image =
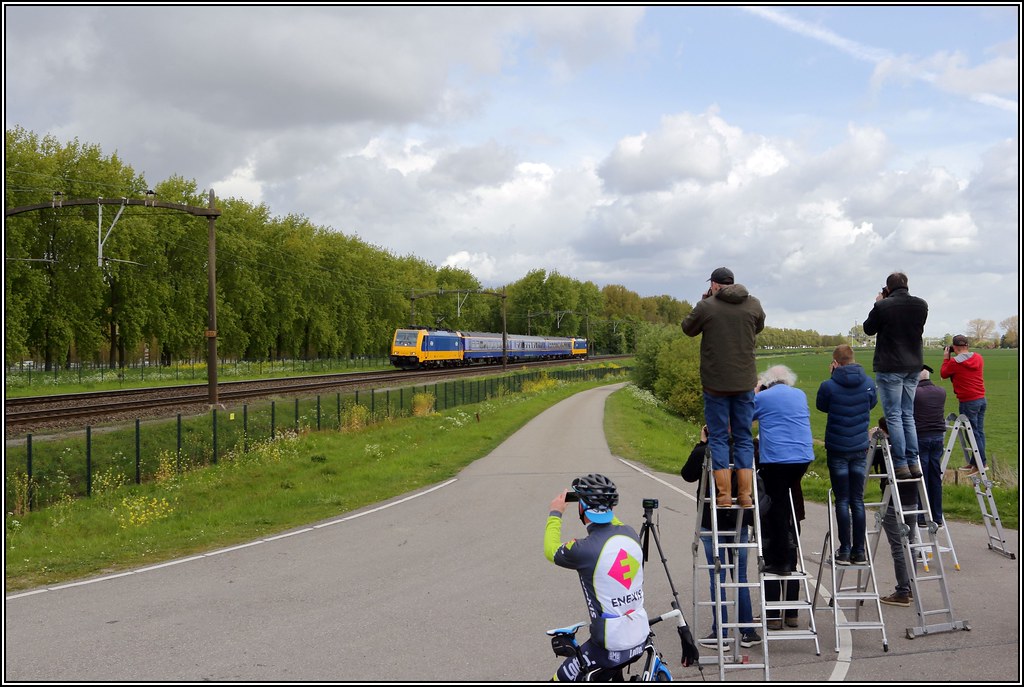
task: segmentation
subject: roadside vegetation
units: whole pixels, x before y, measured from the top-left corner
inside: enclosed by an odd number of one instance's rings
[[[351,422],[340,431],[289,431],[223,458],[215,465],[186,464],[179,471],[173,451],[159,454],[156,479],[139,485],[127,483],[122,472],[104,471],[94,476],[92,498],[64,498],[42,510],[16,513],[17,492],[5,518],[5,575],[7,592],[113,572],[248,541],[342,514],[454,477],[465,466],[487,454],[541,411],[581,390],[629,379],[625,371],[598,382],[561,382],[542,374],[538,380],[524,383],[521,393],[500,392],[482,402],[435,413],[431,394],[417,394],[409,414],[373,424]]]

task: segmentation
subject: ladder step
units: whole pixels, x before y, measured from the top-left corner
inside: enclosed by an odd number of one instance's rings
[[[879,598],[877,594],[872,592],[845,592],[841,590],[837,593],[833,594],[833,598],[840,600],[862,600],[877,599]]]

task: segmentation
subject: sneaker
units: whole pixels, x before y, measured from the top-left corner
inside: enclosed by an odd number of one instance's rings
[[[908,468],[912,477],[915,478],[919,478],[923,476],[921,469],[919,464],[915,463],[910,465],[909,463]]]
[[[912,597],[908,594],[902,594],[895,592],[888,596],[880,598],[881,603],[894,606],[908,607],[911,605]]]
[[[762,637],[755,631],[752,630],[741,635],[740,647],[746,647],[762,644]]]
[[[907,467],[897,467],[894,469],[896,480],[906,480],[911,479],[914,477],[909,468]]]
[[[783,627],[783,620],[780,618],[773,619],[767,619],[767,630],[781,630]]]
[[[850,565],[851,561],[850,554],[838,551],[834,555],[833,560],[835,564],[845,566]]]
[[[799,621],[797,617],[785,617],[785,626],[792,628],[799,628]]]
[[[864,552],[855,552],[851,554],[850,559],[850,565],[867,565],[868,561]]]

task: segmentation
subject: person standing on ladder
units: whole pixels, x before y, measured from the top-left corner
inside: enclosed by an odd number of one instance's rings
[[[944,358],[940,371],[941,378],[951,380],[954,392],[959,402],[959,414],[966,416],[970,423],[982,464],[987,467],[985,448],[984,419],[987,405],[983,375],[984,369],[984,361],[981,355],[968,350],[968,338],[963,335],[953,336],[952,345],[945,350]],[[963,469],[971,473],[979,472],[978,467],[972,459]]]
[[[873,364],[878,394],[889,429],[891,452],[897,480],[921,477],[919,462],[913,401],[923,360],[923,332],[928,313],[927,301],[909,294],[907,274],[895,272],[887,277],[886,284],[875,298],[875,302],[863,326],[864,334],[876,336]]]
[[[754,409],[754,388],[757,383],[755,352],[756,335],[764,329],[765,315],[759,300],[750,294],[745,286],[735,283],[733,271],[721,266],[714,270],[709,280],[711,286],[681,323],[682,331],[691,338],[701,334],[700,376],[703,389],[704,413],[709,432],[713,472],[717,489],[716,506],[726,508],[732,506],[732,483],[728,439],[730,432],[734,442],[734,467],[737,472],[737,504],[742,508],[753,508],[752,491],[754,483],[753,467],[754,451],[751,426]]]
[[[868,429],[871,411],[878,403],[875,385],[865,372],[862,366],[856,363],[853,349],[848,344],[841,344],[834,349],[830,371],[831,377],[820,384],[816,399],[816,408],[827,414],[824,444],[832,488],[835,496],[835,508],[839,548],[833,556],[837,565],[866,565],[866,522],[864,495],[867,472]]]

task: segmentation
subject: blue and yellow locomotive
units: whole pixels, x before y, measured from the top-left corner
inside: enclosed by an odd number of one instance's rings
[[[392,364],[401,369],[413,369],[439,367],[452,367],[476,364],[493,364],[502,362],[506,349],[509,362],[586,358],[588,351],[586,338],[576,337],[554,337],[507,334],[503,345],[502,334],[498,333],[446,331],[422,327],[396,330],[391,349],[390,359]]]

